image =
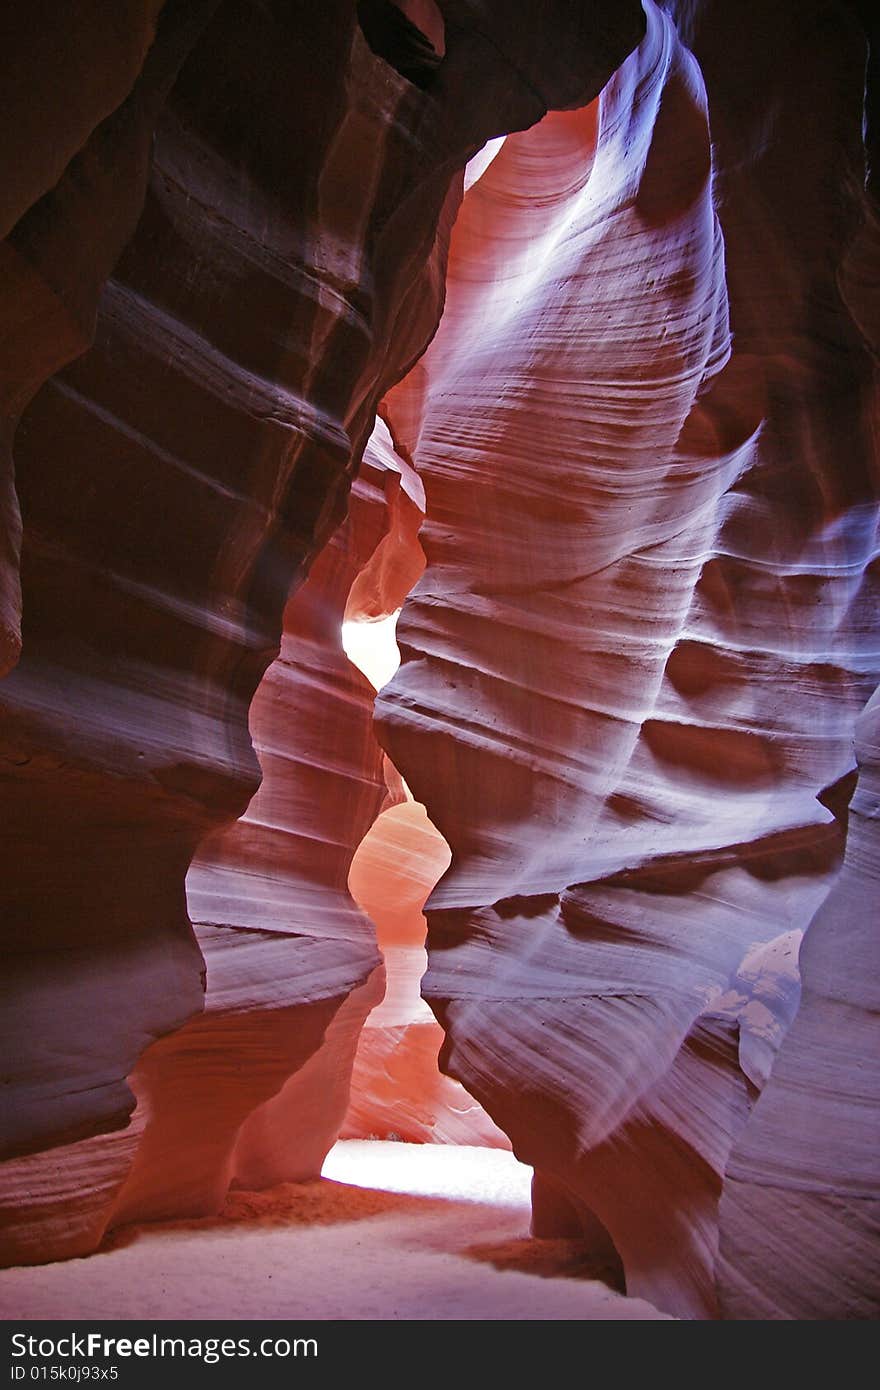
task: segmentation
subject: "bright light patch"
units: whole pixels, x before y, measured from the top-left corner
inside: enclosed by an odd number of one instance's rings
[[[505,142],[506,136],[502,135],[488,141],[482,148],[468,163],[465,168],[464,191],[466,192],[482,177],[497,155]]]
[[[400,665],[400,654],[395,638],[396,626],[400,611],[399,609],[386,617],[375,621],[347,621],[342,623],[342,646],[349,659],[367,678],[378,691],[391,680]]]
[[[472,1146],[348,1140],[337,1142],[327,1155],[322,1170],[323,1177],[357,1187],[508,1208],[520,1209],[525,1214],[530,1213],[532,1168],[520,1163],[510,1151]]]

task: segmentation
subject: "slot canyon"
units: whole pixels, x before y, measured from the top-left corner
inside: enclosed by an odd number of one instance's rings
[[[864,0],[32,0],[5,6],[2,23],[0,630],[3,969],[0,1208],[0,1311],[3,1317],[842,1320],[880,1317],[880,152],[880,11]]]

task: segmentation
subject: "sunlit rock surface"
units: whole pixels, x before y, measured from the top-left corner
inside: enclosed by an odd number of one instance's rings
[[[731,1306],[742,1316],[766,1316],[777,1275],[756,1294],[746,1271],[747,1223],[761,1221],[756,1188],[741,1185],[770,1171],[783,1102],[768,1095],[758,1128],[771,1152],[754,1155],[747,1117],[798,1002],[797,944],[839,872],[853,759],[853,723],[877,683],[875,371],[852,285],[876,284],[877,242],[866,216],[862,139],[865,38],[846,8],[778,6],[748,15],[726,5],[688,6],[680,22],[648,2],[648,34],[591,108],[551,115],[529,132],[510,136],[467,193],[452,236],[445,317],[425,357],[381,407],[398,447],[412,457],[427,487],[426,571],[397,624],[403,666],[379,698],[381,736],[390,756],[452,850],[452,865],[427,903],[429,969],[423,988],[447,1034],[441,1061],[503,1128],[573,1223],[609,1234],[624,1262],[628,1291],[686,1318],[717,1313],[718,1201],[732,1148],[736,1183],[724,1213]],[[851,1301],[842,1282],[824,1298],[830,1317],[861,1313],[876,1297],[876,1269],[865,1258],[870,1205],[854,1199],[837,1226],[859,1249]],[[838,1042],[853,1104],[834,1116],[865,1154],[861,1070],[868,1012],[856,1007],[852,1040]],[[780,1281],[821,1280],[810,1254],[816,1232],[790,1244]],[[844,1135],[828,1163],[862,1196],[862,1159],[848,1178]],[[766,1263],[789,1235],[764,1223]],[[787,1304],[822,1316],[822,1293]],[[797,1083],[810,1091],[801,1050]]]

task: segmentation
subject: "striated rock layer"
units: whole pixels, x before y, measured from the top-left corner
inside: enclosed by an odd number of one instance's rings
[[[4,472],[1,598],[4,668],[17,658],[18,556],[24,621],[21,661],[1,685],[6,976],[1,1206],[6,1259],[39,1259],[91,1249],[118,1193],[121,1213],[210,1206],[230,1175],[275,1172],[279,1134],[289,1132],[288,1082],[328,1040],[335,1076],[365,1008],[376,954],[344,896],[343,862],[377,789],[342,737],[346,776],[363,780],[341,845],[330,845],[294,892],[281,865],[266,896],[268,839],[302,833],[297,787],[268,789],[259,817],[279,824],[244,827],[230,845],[232,882],[245,844],[258,856],[247,905],[221,894],[199,935],[209,958],[209,1009],[202,1019],[204,960],[187,915],[183,878],[200,842],[243,812],[260,779],[247,727],[249,702],[279,646],[285,602],[344,516],[352,475],[373,423],[377,399],[421,353],[440,316],[446,229],[460,196],[460,169],[487,139],[594,95],[644,30],[639,5],[521,2],[514,26],[507,6],[446,0],[443,62],[410,82],[398,41],[383,30],[367,44],[350,3],[168,3],[126,8],[99,38],[100,82],[62,56],[50,61],[73,114],[60,138],[43,126],[32,177],[10,188],[12,230],[3,250],[11,341],[2,358],[6,456],[15,426],[15,489]],[[277,755],[269,706],[291,677],[284,654],[266,692],[269,763]],[[194,1097],[217,1111],[204,1133],[181,1121],[181,1105]],[[38,5],[6,59],[41,58],[28,38],[44,7]],[[225,1049],[240,1045],[255,1066],[236,1078]],[[135,1091],[146,1148],[133,1161]],[[264,934],[266,901],[291,912]],[[154,1172],[175,1145],[181,1174]],[[88,5],[80,24],[101,29],[104,13]],[[57,52],[60,20],[44,25],[46,45]],[[309,893],[329,890],[315,917]],[[252,1016],[266,1008],[265,1036]],[[27,64],[12,94],[27,88]]]
[[[754,1299],[747,1223],[762,1220],[753,1182],[778,1160],[752,1152],[747,1118],[797,1004],[797,944],[839,870],[853,763],[852,724],[877,682],[878,658],[868,638],[876,618],[876,371],[849,294],[857,232],[861,267],[877,263],[877,243],[865,218],[862,141],[865,38],[846,5],[687,5],[680,16],[646,2],[647,35],[591,107],[551,115],[531,131],[509,137],[467,193],[452,236],[445,317],[427,355],[382,406],[398,449],[412,457],[426,484],[425,571],[398,624],[402,669],[378,699],[380,734],[389,754],[453,851],[451,867],[429,899],[427,999],[448,1034],[441,1061],[512,1138],[517,1156],[536,1167],[535,1222],[542,1235],[580,1229],[618,1249],[630,1292],[686,1318],[717,1313],[718,1204],[731,1147],[742,1142],[724,1215],[730,1307],[763,1317],[777,1277]],[[843,1284],[812,1303],[813,1316],[865,1311],[877,1289],[867,1258],[868,1204],[830,1202],[857,1258],[851,1302]],[[862,1010],[844,1066],[853,1103],[835,1121],[862,1136]],[[787,1105],[768,1096],[755,1132],[772,1147]],[[787,1280],[821,1231],[791,1246]],[[784,1229],[764,1230],[765,1262],[789,1237]],[[833,1163],[847,1170],[847,1140],[834,1149]],[[844,1185],[866,1181],[860,1156]]]

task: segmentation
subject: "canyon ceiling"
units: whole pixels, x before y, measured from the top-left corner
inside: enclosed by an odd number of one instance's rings
[[[88,1254],[120,1223],[217,1212],[232,1184],[254,1188],[315,1177],[338,1133],[509,1146],[533,1169],[533,1231],[614,1244],[630,1292],[681,1318],[870,1318],[880,1313],[880,982],[877,913],[880,729],[878,611],[880,231],[877,197],[877,22],[870,4],[784,0],[365,0],[31,0],[4,13],[0,392],[0,685],[4,980],[0,1252],[8,1265]],[[342,620],[375,621],[399,610],[400,670],[378,695],[342,648]]]

